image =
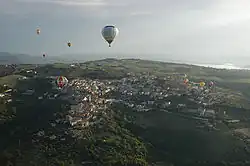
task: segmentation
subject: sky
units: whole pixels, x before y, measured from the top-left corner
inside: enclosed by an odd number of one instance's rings
[[[250,0],[137,0],[29,0],[0,0],[0,39],[0,51],[15,53],[24,53],[32,55],[40,55],[43,53],[60,56],[64,54],[67,55],[88,56],[92,54],[97,54],[101,56],[123,58],[141,58],[157,60],[164,60],[173,59],[185,61],[213,62],[224,62],[231,63],[234,61],[245,63],[250,60],[250,49],[249,45],[250,41]],[[101,29],[106,25],[116,25],[119,30],[119,35],[116,37],[111,49],[101,36]],[[41,30],[41,34],[37,37],[36,32],[38,26]],[[67,47],[67,41],[72,42],[72,47]]]

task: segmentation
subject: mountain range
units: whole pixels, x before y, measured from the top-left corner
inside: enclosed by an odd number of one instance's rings
[[[132,58],[152,60],[161,61],[172,62],[181,63],[185,63],[184,60],[171,60],[171,58],[167,56],[168,58],[159,55],[158,57],[164,57],[162,58],[153,58],[157,55],[153,56],[147,55],[128,55],[118,54],[120,55],[112,54],[109,55],[105,54],[65,54],[58,56],[47,56],[45,57],[41,56],[37,56],[25,54],[14,53],[4,52],[0,52],[0,64],[36,64],[57,63],[66,63],[83,62],[97,60],[109,58],[122,59]],[[149,57],[154,57],[152,58]]]
[[[26,54],[13,53],[5,52],[0,52],[0,65],[11,64],[38,64],[59,63],[74,63],[78,62],[82,63],[83,62],[97,60],[101,59],[110,58],[120,59],[120,58],[124,59],[128,58],[132,58],[132,56],[124,55],[119,54],[119,57],[117,57],[113,54],[114,55],[89,54],[66,54],[59,56],[48,56],[44,57],[40,56],[34,56]],[[164,58],[164,60],[159,60],[157,61],[162,61],[175,63],[196,64],[199,62],[180,60],[173,60]],[[250,69],[250,65],[244,64],[238,64],[230,63],[235,68],[246,68]],[[205,65],[208,63],[203,63],[203,64],[204,65],[197,65],[200,66],[207,66],[214,67],[214,66],[215,65],[220,66],[226,66],[224,65],[229,63],[227,63],[218,64],[216,63],[209,63],[213,65]],[[133,58],[137,57],[140,59],[145,59],[145,58],[141,58],[144,56],[133,55],[135,56]],[[147,58],[146,59],[151,60],[156,60],[154,59]],[[222,68],[220,67],[216,67],[214,68]]]
[[[19,54],[4,52],[0,52],[0,64],[40,64],[51,63],[62,62],[67,63],[67,59],[66,58],[53,56],[54,57],[45,57],[45,58],[41,56],[33,56],[25,54]]]
[[[47,57],[39,56],[35,56],[26,54],[22,54],[5,52],[0,52],[0,64],[38,64],[57,63],[68,63],[83,62],[101,59],[104,59],[110,56],[106,55],[102,55],[92,54],[91,55],[85,54],[66,54],[58,56],[45,56]]]

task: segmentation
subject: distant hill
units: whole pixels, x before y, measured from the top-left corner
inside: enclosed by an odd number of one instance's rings
[[[250,65],[247,65],[243,66],[243,68],[245,68],[250,69]]]
[[[20,64],[21,61],[19,59],[17,55],[13,55],[9,53],[5,52],[0,52],[0,64],[11,64],[9,63],[16,64]]]
[[[25,54],[14,54],[6,52],[0,52],[0,64],[38,64],[53,63],[62,62],[66,63],[68,61],[66,61],[62,58],[61,57],[57,57],[53,56],[54,57],[48,57],[44,58],[39,56],[33,56]]]
[[[114,56],[115,58],[115,55],[87,54],[65,54],[58,56],[48,56],[44,58],[41,56],[35,56],[24,54],[13,53],[5,52],[0,52],[0,64],[37,64],[56,63],[73,63],[78,62],[82,63],[88,61],[93,61],[102,59],[107,57],[111,57],[111,60]]]

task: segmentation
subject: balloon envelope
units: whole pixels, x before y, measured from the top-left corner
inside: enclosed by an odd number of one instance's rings
[[[205,86],[205,82],[200,82],[200,86],[202,87]]]
[[[209,86],[213,86],[215,84],[211,81],[210,80]]]
[[[184,79],[184,82],[185,84],[189,82],[189,80],[188,79]]]
[[[102,30],[102,35],[104,39],[108,42],[109,46],[110,47],[111,47],[111,43],[113,42],[115,38],[118,34],[119,32],[118,28],[116,28],[116,27],[112,25],[107,25],[109,26],[105,26]]]
[[[39,27],[36,31],[36,32],[39,36],[40,33],[40,31]]]
[[[63,76],[59,76],[58,78],[57,76],[56,82],[57,86],[61,88],[65,87],[66,85],[67,87],[68,82],[67,78]]]

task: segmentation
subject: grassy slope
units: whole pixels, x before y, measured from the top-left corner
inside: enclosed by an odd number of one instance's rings
[[[16,84],[18,79],[24,77],[20,75],[7,75],[9,76],[0,77],[0,85],[2,85],[6,84],[10,87],[15,87]]]

